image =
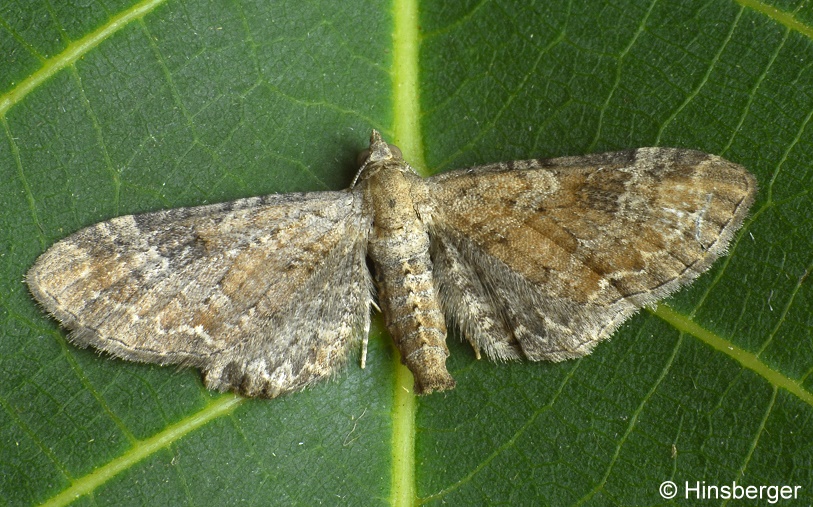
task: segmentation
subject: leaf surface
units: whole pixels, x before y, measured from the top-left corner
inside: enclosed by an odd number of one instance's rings
[[[782,505],[806,505],[813,501],[813,244],[813,128],[813,12],[805,2],[563,2],[340,2],[190,2],[121,0],[78,8],[66,3],[30,2],[0,7],[0,196],[4,205],[0,218],[0,497],[5,505],[280,504],[448,504],[661,505],[660,483],[673,480],[683,501],[686,483],[802,486],[797,496]],[[579,154],[655,145],[691,148],[717,154],[750,168],[761,185],[756,204],[726,258],[663,305],[635,316],[589,357],[562,363],[491,364],[451,335],[449,368],[459,387],[448,393],[416,398],[409,393],[410,382],[379,322],[372,334],[366,370],[352,364],[335,381],[277,400],[247,400],[205,391],[196,371],[129,363],[70,346],[63,331],[36,307],[22,281],[25,271],[49,245],[82,227],[122,214],[209,203],[274,192],[346,188],[371,128],[379,129],[424,174],[504,160]]]

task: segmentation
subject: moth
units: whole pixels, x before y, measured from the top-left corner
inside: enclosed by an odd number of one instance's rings
[[[274,397],[309,386],[334,374],[362,344],[362,368],[375,295],[403,362],[414,375],[414,392],[421,395],[453,388],[456,383],[447,370],[447,322],[455,323],[478,357],[483,353],[492,360],[560,361],[584,356],[641,307],[654,303],[696,278],[724,253],[755,198],[755,178],[742,167],[716,156],[686,149],[650,148],[584,156],[506,162],[448,172],[423,179],[405,162],[399,149],[374,132],[349,190],[258,196],[220,204],[117,217],[84,229],[56,243],[38,259],[25,278],[35,299],[70,332],[70,341],[81,347],[91,346],[127,360],[200,368],[207,388],[236,391],[246,396]]]

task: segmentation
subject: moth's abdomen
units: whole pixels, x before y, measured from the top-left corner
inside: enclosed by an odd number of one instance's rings
[[[374,215],[374,227],[371,233],[368,252],[374,264],[380,304],[388,328],[401,354],[402,362],[412,371],[415,381],[414,388],[417,395],[454,388],[455,383],[444,365],[449,352],[445,342],[446,327],[433,277],[429,251],[430,241],[426,225],[418,217],[413,200],[413,184],[420,185],[422,180],[400,171],[385,168],[370,178],[368,182]]]
[[[374,259],[379,298],[387,326],[402,356],[402,362],[413,372],[416,393],[423,394],[454,388],[454,381],[445,368],[445,361],[449,354],[445,341],[446,328],[436,289],[433,284],[432,267],[427,250],[407,258],[386,257]],[[428,249],[428,237],[424,233],[425,239],[426,249]]]

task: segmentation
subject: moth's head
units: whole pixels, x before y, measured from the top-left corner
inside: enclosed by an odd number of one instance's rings
[[[401,151],[398,147],[387,143],[383,140],[380,134],[377,130],[372,130],[369,148],[361,152],[358,159],[360,168],[368,164],[372,164],[383,161],[394,159],[402,160],[403,158]]]
[[[353,187],[364,172],[368,171],[367,177],[372,174],[370,170],[374,168],[379,168],[388,165],[395,165],[408,167],[403,160],[403,156],[399,148],[396,146],[385,142],[377,130],[372,130],[369,148],[361,152],[358,157],[359,171],[353,183]]]

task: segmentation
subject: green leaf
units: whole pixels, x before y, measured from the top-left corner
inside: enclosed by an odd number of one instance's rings
[[[207,504],[447,504],[661,505],[660,483],[673,480],[683,501],[689,484],[801,487],[780,506],[813,502],[813,227],[813,126],[813,12],[805,2],[758,3],[752,0],[695,2],[396,2],[191,2],[119,0],[77,8],[69,3],[32,1],[0,6],[0,199],[0,319],[0,502],[5,505]],[[205,391],[196,371],[129,363],[70,346],[63,331],[36,307],[22,282],[25,271],[49,245],[79,228],[122,214],[215,202],[274,192],[338,189],[348,186],[371,128],[380,129],[423,173],[503,160],[570,155],[651,145],[678,146],[716,153],[748,167],[761,182],[758,199],[728,258],[657,309],[640,313],[588,358],[558,364],[478,362],[469,346],[450,336],[449,368],[459,385],[454,391],[417,398],[380,323],[373,332],[366,370],[352,364],[333,382],[275,400],[250,400]]]

